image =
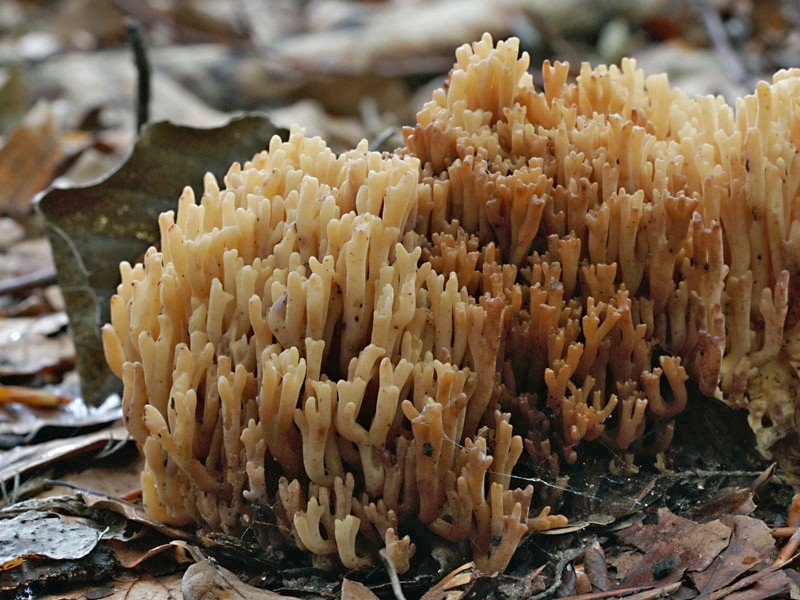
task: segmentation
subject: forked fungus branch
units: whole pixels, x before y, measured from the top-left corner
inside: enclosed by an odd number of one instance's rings
[[[731,107],[718,97],[688,98],[662,75],[647,77],[628,59],[619,67],[582,67],[576,83],[568,83],[568,64],[543,64],[543,90],[536,89],[516,39],[495,43],[488,37],[460,48],[445,89],[437,90],[405,134],[405,146],[392,154],[369,152],[365,143],[339,156],[298,128],[244,165],[233,165],[221,186],[209,175],[199,202],[187,187],[176,211],[160,215],[161,243],[134,266],[125,264],[104,335],[107,360],[124,384],[125,421],[147,460],[142,482],[147,513],[168,523],[196,522],[209,529],[235,534],[251,529],[263,544],[293,544],[314,554],[318,563],[358,569],[385,547],[400,572],[408,569],[415,547],[408,534],[422,525],[445,540],[466,540],[481,570],[502,571],[525,534],[565,524],[514,470],[524,452],[536,473],[557,476],[560,461],[576,462],[586,442],[600,440],[628,457],[661,452],[671,442],[674,418],[688,402],[687,384],[748,411],[759,449],[766,456],[796,437],[799,350],[798,263],[800,259],[800,107],[800,71],[781,72]]]

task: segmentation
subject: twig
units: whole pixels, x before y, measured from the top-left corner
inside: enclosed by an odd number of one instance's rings
[[[659,588],[653,589],[653,584],[646,584],[634,586],[617,588],[610,590],[563,597],[562,600],[600,600],[608,598],[621,598],[636,593],[644,591],[651,592],[655,591],[661,593],[663,592],[663,588]]]
[[[772,537],[779,539],[784,538],[788,538],[792,536],[797,530],[798,532],[798,527],[777,527],[779,528],[772,529],[771,532]]]
[[[405,596],[404,596],[397,571],[389,555],[384,548],[379,551],[379,555],[383,561],[387,569],[391,584],[391,587],[395,597],[398,600],[405,600]]]
[[[20,276],[7,278],[0,282],[0,295],[23,293],[35,288],[41,287],[53,284],[57,282],[56,270],[51,268],[42,269]]]
[[[583,549],[572,548],[562,552],[554,571],[554,578],[552,584],[544,591],[530,597],[530,600],[541,600],[552,597],[552,596],[562,583],[563,572],[567,564],[582,554],[583,554]]]
[[[570,42],[565,39],[557,28],[552,25],[549,19],[538,10],[531,6],[526,6],[523,12],[527,16],[530,23],[538,32],[543,40],[556,54],[565,59],[572,65],[579,67],[581,63],[580,54]]]
[[[798,549],[800,546],[800,528],[797,528],[779,552],[774,564],[777,565],[782,565],[788,562],[794,558]]]
[[[738,55],[730,43],[724,24],[717,11],[709,5],[708,0],[693,0],[692,5],[702,21],[717,56],[723,68],[733,80],[742,85],[747,85],[751,76],[744,67]]]
[[[126,33],[132,49],[138,78],[137,83],[137,132],[140,132],[149,119],[149,108],[151,91],[150,86],[150,66],[147,54],[143,28],[140,22],[132,20],[126,25]]]

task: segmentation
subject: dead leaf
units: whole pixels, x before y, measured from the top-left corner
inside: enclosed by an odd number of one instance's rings
[[[3,256],[3,274],[15,276],[34,273],[38,271],[51,270],[55,267],[49,240],[44,236],[38,236],[19,241],[9,248],[7,254]]]
[[[152,541],[153,536],[145,536],[132,541],[108,541],[109,545],[113,548],[118,561],[125,569],[132,569],[140,567],[144,562],[159,555],[159,564],[163,564],[164,559],[173,558],[175,563],[182,563],[191,562],[184,548],[172,543],[162,543],[154,545],[147,540]]]
[[[64,591],[78,585],[93,583],[96,589],[99,583],[101,588],[115,576],[115,565],[112,551],[100,542],[86,557],[78,559],[55,560],[43,558],[31,558],[24,561],[18,566],[7,571],[0,571],[0,596],[6,598],[33,598],[32,587],[37,591],[36,599],[40,598],[39,594],[50,590],[61,591],[60,599],[64,599]],[[88,598],[96,598],[99,596],[93,595]],[[70,594],[70,600],[75,596]]]
[[[25,231],[21,225],[9,217],[0,217],[0,251],[6,251],[13,245],[24,239]]]
[[[13,66],[7,64],[0,68],[0,132],[6,133],[12,126],[16,125],[24,115],[29,106],[29,89],[25,74],[27,70],[25,66],[21,63]],[[7,28],[7,24],[0,23],[0,28]]]
[[[341,594],[341,600],[378,600],[378,597],[367,587],[363,584],[346,578],[344,578],[342,583]]]
[[[89,554],[101,538],[103,531],[79,522],[65,522],[56,516],[37,511],[27,511],[17,516],[0,522],[0,571],[19,565],[19,560],[31,557],[44,557],[54,559],[79,559]]]
[[[754,493],[751,487],[728,487],[721,490],[712,498],[708,501],[687,511],[684,516],[689,519],[696,520],[702,520],[719,517],[723,515],[749,515],[755,510]]]
[[[132,63],[130,49],[90,53],[79,51],[66,51],[50,58],[37,69],[37,78],[48,81],[50,86],[57,89],[66,113],[64,122],[79,123],[94,111],[102,112],[102,122],[112,125],[118,135],[127,139],[125,146],[129,147],[134,142],[135,116],[127,107],[135,107],[136,73]],[[215,127],[225,123],[231,116],[213,108],[162,70],[160,64],[158,69],[152,69],[150,114],[152,122],[168,120],[172,122],[194,127]],[[157,48],[151,47],[154,63],[161,62]],[[191,56],[195,46],[189,46],[183,60]],[[202,72],[205,79],[210,79],[207,72]]]
[[[169,526],[149,518],[141,505],[114,497],[88,490],[75,489],[76,494],[87,506],[107,509],[118,513],[124,516],[130,521],[147,526],[156,531],[175,540],[194,539],[190,532]]]
[[[0,512],[3,516],[18,515],[29,512],[35,512],[50,515],[57,515],[65,523],[81,523],[102,532],[101,539],[127,541],[134,537],[128,530],[128,522],[124,517],[111,511],[86,506],[81,500],[73,496],[62,495],[42,498],[33,498],[21,501],[3,508]]]
[[[581,531],[587,528],[595,526],[604,526],[612,524],[616,519],[613,515],[607,514],[592,514],[585,518],[574,522],[571,521],[568,525],[539,532],[540,535],[546,535],[555,536],[564,535]]]
[[[434,585],[423,595],[422,600],[442,600],[460,598],[464,593],[463,589],[458,588],[466,588],[472,584],[478,579],[480,575],[473,562],[468,562],[453,570]]]
[[[0,151],[0,213],[23,216],[31,212],[31,201],[36,193],[46,188],[51,182],[62,153],[59,141],[59,133],[55,117],[49,104],[42,102],[33,107],[22,123],[11,131],[4,146]]]
[[[328,30],[286,37],[277,44],[270,56],[271,62],[305,72],[326,71],[332,73],[363,74],[368,72],[395,75],[402,72],[443,71],[448,68],[443,63],[448,57],[441,50],[457,46],[467,40],[478,39],[483,32],[489,32],[496,38],[506,37],[513,29],[512,25],[527,8],[546,10],[549,23],[562,34],[593,32],[604,20],[600,11],[586,10],[581,0],[564,0],[555,3],[526,0],[507,0],[501,4],[487,3],[482,0],[441,0],[425,4],[425,11],[417,3],[377,3],[372,10],[353,6],[354,14],[347,27],[333,26]],[[658,11],[660,2],[626,3],[629,22],[639,22]]]
[[[718,520],[703,524],[699,524],[675,515],[667,509],[663,508],[658,511],[659,520],[657,525],[634,525],[618,534],[619,541],[635,546],[646,554],[625,574],[622,585],[631,585],[653,583],[664,584],[679,581],[685,571],[699,571],[708,567],[711,563],[728,545],[732,529]]]
[[[35,318],[24,317],[9,319],[0,319],[0,377],[27,375],[34,375],[45,369],[70,365],[74,362],[75,354],[74,345],[66,330],[67,316],[63,313],[55,313]]]
[[[117,498],[124,498],[140,493],[141,489],[140,478],[143,468],[144,458],[131,447],[131,452],[122,455],[116,454],[112,460],[105,461],[74,473],[66,473],[59,477],[58,482],[53,484],[52,488],[38,497],[68,493],[75,494],[77,488],[83,489]]]
[[[755,583],[751,588],[745,590],[733,592],[723,597],[727,600],[765,600],[779,597],[784,592],[789,588],[790,580],[784,571],[778,571],[769,574]]]
[[[648,548],[644,555],[627,571],[621,583],[622,587],[649,585],[679,582],[687,569],[686,561],[683,561],[673,545],[663,540],[655,540]]]
[[[605,554],[599,542],[595,541],[591,545],[587,546],[584,552],[584,562],[586,574],[594,587],[601,591],[605,591],[611,589],[612,585],[608,573],[608,569]]]
[[[202,130],[162,122],[147,126],[127,161],[104,180],[89,187],[51,190],[39,202],[38,207],[45,219],[76,347],[77,359],[84,399],[90,404],[98,404],[121,386],[101,358],[103,353],[99,327],[109,319],[109,301],[120,280],[119,263],[125,261],[136,262],[148,247],[158,240],[157,214],[174,208],[185,185],[194,185],[198,190],[205,172],[213,172],[219,179],[235,160],[246,161],[266,145],[273,134],[284,133],[263,116],[256,114],[234,118],[224,127]]]
[[[128,440],[128,432],[121,423],[112,427],[67,439],[58,439],[29,446],[20,446],[8,451],[0,452],[0,485],[8,489],[10,484],[32,470],[41,468],[51,463],[82,453],[100,450]]]
[[[292,596],[286,596],[269,591],[256,588],[240,581],[234,573],[223,567],[211,558],[204,561],[196,563],[188,568],[183,577],[181,588],[184,600],[235,600],[239,599],[260,600],[293,600]]]
[[[114,42],[122,41],[126,13],[114,4],[100,0],[69,0],[61,3],[58,8],[58,16],[54,23],[55,31],[64,42],[68,42],[79,37],[83,39],[83,44],[104,45]]]
[[[726,587],[709,594],[702,595],[703,600],[727,600],[734,597],[738,600],[760,600],[775,597],[775,589],[779,590],[788,588],[790,580],[781,570],[786,564],[773,564]],[[782,578],[773,579],[773,575],[783,575]],[[784,583],[781,589],[781,579]],[[752,584],[753,588],[747,590]],[[798,558],[794,555],[793,559]]]
[[[728,547],[718,556],[707,569],[690,574],[695,585],[701,593],[707,594],[723,588],[751,569],[757,569],[759,565],[770,564],[774,558],[776,553],[775,543],[770,530],[764,522],[747,516],[737,515],[728,518],[728,524],[734,529]]]
[[[108,424],[122,417],[121,405],[119,397],[115,397],[98,407],[87,407],[81,398],[77,398],[56,408],[40,408],[17,404],[0,405],[0,447],[15,449],[19,445],[32,443],[43,429],[60,430],[64,437],[73,437],[82,430],[93,428]],[[59,396],[66,396],[70,394],[77,394],[78,390],[70,390],[68,386],[56,386],[48,389]],[[0,453],[0,469],[9,455]],[[18,449],[23,454],[28,452],[24,449]]]
[[[156,600],[181,600],[181,588],[182,572],[163,576],[129,574],[118,577],[104,586],[93,585],[71,589],[70,598],[76,600],[129,600],[139,599]],[[64,600],[64,593],[56,593],[38,596],[38,600]]]

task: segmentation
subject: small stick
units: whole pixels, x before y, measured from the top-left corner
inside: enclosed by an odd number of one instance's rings
[[[405,600],[405,597],[403,593],[398,574],[392,560],[384,548],[379,551],[379,555],[383,561],[387,569],[391,584],[391,587],[396,600]]]
[[[707,0],[695,0],[693,4],[702,21],[717,56],[722,66],[736,83],[744,85],[748,83],[749,75],[743,65],[739,56],[731,45],[723,22],[719,15]]]
[[[126,33],[132,49],[138,78],[137,83],[137,132],[140,132],[149,119],[149,108],[151,92],[150,85],[150,78],[151,72],[149,60],[147,54],[143,28],[140,22],[133,20],[126,25]]]
[[[11,403],[21,403],[33,408],[55,408],[59,406],[71,402],[70,398],[53,393],[45,390],[15,386],[0,386],[0,404]]]
[[[57,282],[56,270],[52,268],[45,268],[26,274],[14,277],[10,277],[0,281],[0,295],[13,294],[27,292],[34,288],[42,287],[53,284]]]

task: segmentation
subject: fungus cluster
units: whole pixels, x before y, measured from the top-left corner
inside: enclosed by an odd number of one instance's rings
[[[244,165],[232,165],[222,187],[209,175],[199,203],[187,187],[176,211],[160,215],[161,249],[151,248],[139,265],[121,265],[122,280],[103,334],[107,361],[124,383],[124,420],[147,460],[142,481],[145,508],[153,518],[236,534],[251,529],[263,544],[293,544],[312,553],[318,565],[362,567],[383,547],[401,572],[407,569],[415,548],[408,534],[423,527],[447,541],[466,541],[480,570],[503,570],[524,534],[565,524],[514,470],[521,457],[537,472],[555,478],[561,462],[576,462],[583,442],[598,440],[628,456],[660,453],[671,441],[674,417],[686,407],[690,381],[702,392],[748,410],[761,452],[794,435],[800,339],[796,291],[800,254],[800,168],[795,143],[800,137],[800,71],[782,72],[731,107],[718,97],[688,98],[662,75],[645,78],[630,59],[617,68],[583,66],[575,83],[568,83],[568,64],[543,64],[543,90],[536,89],[516,39],[495,43],[488,37],[460,48],[445,89],[437,90],[405,134],[405,146],[392,154],[370,152],[365,143],[337,157],[319,138],[308,138],[298,128]]]

